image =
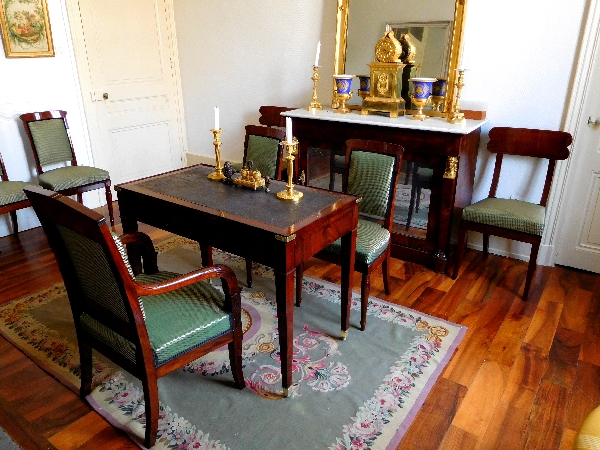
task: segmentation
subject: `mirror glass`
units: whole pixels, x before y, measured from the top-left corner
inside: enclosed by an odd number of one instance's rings
[[[411,76],[447,78],[449,87],[448,94],[452,94],[452,83],[455,75],[454,70],[457,66],[462,38],[462,25],[464,17],[465,0],[379,0],[375,2],[371,0],[338,0],[338,6],[335,73],[343,73],[355,75],[369,75],[369,64],[375,60],[375,46],[383,36],[388,26],[393,29],[398,40],[402,33],[409,32],[409,36],[416,49],[416,65],[412,70]],[[361,98],[355,94],[348,104],[360,104]]]

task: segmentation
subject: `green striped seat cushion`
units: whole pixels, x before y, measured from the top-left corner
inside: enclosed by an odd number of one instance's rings
[[[387,249],[390,239],[390,232],[384,228],[379,224],[365,220],[359,218],[358,223],[356,243],[356,260],[366,264],[370,264]],[[341,256],[341,239],[338,240],[326,247],[324,250]]]
[[[69,166],[51,170],[40,174],[38,178],[41,186],[54,191],[61,191],[77,187],[104,181],[110,179],[109,173],[104,170],[87,166]]]
[[[206,282],[199,282],[172,292],[140,298],[146,317],[146,325],[154,357],[154,363],[157,367],[182,354],[230,331],[232,327],[230,314],[221,310],[224,300],[223,294]],[[85,314],[81,319],[82,327],[87,331],[106,343],[134,362],[135,362],[135,346],[130,342]],[[135,280],[142,283],[158,283],[175,277],[179,274],[168,272],[160,272],[150,275],[141,274]]]
[[[26,182],[16,181],[4,181],[0,183],[0,206],[11,205],[9,204],[20,202],[28,199],[22,188],[29,186],[34,186],[31,184]]]
[[[518,200],[497,198],[487,198],[478,202],[463,209],[462,219],[469,221],[541,236],[544,229],[545,207],[539,205]]]

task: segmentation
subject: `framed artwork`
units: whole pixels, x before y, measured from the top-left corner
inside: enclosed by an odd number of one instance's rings
[[[54,56],[54,50],[48,14],[47,0],[0,0],[0,25],[5,53],[7,58],[33,57],[43,57]]]

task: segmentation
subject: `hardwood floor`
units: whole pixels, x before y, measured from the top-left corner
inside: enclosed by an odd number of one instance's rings
[[[386,297],[379,272],[372,279],[371,295],[467,326],[467,334],[397,449],[570,449],[583,420],[600,402],[600,275],[559,267],[538,267],[528,302],[520,300],[526,269],[526,263],[492,255],[484,262],[481,253],[471,250],[466,253],[459,277],[456,281],[418,265],[392,260],[392,295]],[[112,427],[75,394],[44,372],[0,336],[0,425],[23,449],[137,449],[130,440]],[[0,239],[1,303],[20,297],[61,280],[54,258],[46,243],[42,230],[38,228]],[[305,273],[339,283],[341,274],[337,267],[312,259],[307,265]],[[168,236],[165,232],[141,226],[156,242]],[[361,288],[358,274],[354,279],[355,290]]]

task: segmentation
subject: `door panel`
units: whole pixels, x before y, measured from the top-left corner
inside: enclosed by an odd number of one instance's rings
[[[170,17],[167,13],[172,6],[168,0],[85,0],[78,3],[79,13],[81,18],[83,47],[85,51],[86,83],[82,83],[83,89],[89,90],[89,95],[83,95],[89,125],[92,148],[96,165],[110,172],[113,185],[175,169],[182,166],[184,152],[180,117],[181,111],[176,100],[180,95],[176,78],[177,74],[172,66],[171,57],[176,36],[168,34],[175,28],[169,25]]]

